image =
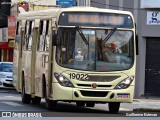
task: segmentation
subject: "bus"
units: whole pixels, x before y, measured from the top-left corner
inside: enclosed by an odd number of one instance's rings
[[[92,7],[72,7],[68,8],[60,8],[22,13],[19,14],[17,20],[17,25],[14,49],[13,72],[13,84],[17,91],[21,94],[23,103],[28,104],[40,104],[41,99],[45,99],[47,110],[55,110],[59,101],[66,102],[75,102],[78,107],[93,107],[98,103],[108,103],[109,111],[115,113],[119,112],[120,103],[125,102],[133,102],[135,82],[136,56],[135,37],[135,26],[133,16],[130,12],[117,10],[103,9]]]

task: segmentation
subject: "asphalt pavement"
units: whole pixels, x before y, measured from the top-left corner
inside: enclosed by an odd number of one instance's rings
[[[120,110],[121,111],[133,111],[137,112],[135,111],[144,112],[160,112],[160,98],[147,98],[149,99],[143,98],[139,98],[141,99],[134,99],[133,103],[121,103]],[[18,106],[18,103],[19,105],[20,103],[19,107],[20,106],[24,105],[22,104],[21,103],[21,95],[17,92],[14,90],[0,89],[0,101],[6,104],[12,104],[12,106]],[[107,106],[109,105],[106,104],[96,104],[96,109],[103,110],[107,110]],[[45,104],[44,100],[43,99],[43,104]],[[46,108],[42,109],[45,111],[44,109]],[[12,103],[9,102],[14,102]]]
[[[133,105],[136,105],[133,107],[133,111],[137,111],[148,112],[160,112],[160,98],[148,98],[144,99],[146,98],[143,98],[139,99],[135,99],[133,103]]]

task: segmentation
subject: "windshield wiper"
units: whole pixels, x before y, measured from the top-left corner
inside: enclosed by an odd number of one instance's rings
[[[106,43],[113,34],[117,29],[118,28],[113,28],[111,32],[107,35],[103,41],[103,44]]]
[[[79,34],[84,42],[85,42],[86,45],[89,45],[89,43],[84,35],[81,30],[79,26],[74,27],[76,28],[76,29],[79,33]]]

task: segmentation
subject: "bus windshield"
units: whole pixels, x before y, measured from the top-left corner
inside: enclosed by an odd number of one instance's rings
[[[76,27],[74,28],[64,28],[62,27],[58,29],[58,38],[57,38],[60,42],[60,46],[57,47],[56,54],[56,60],[59,65],[63,67],[80,70],[95,71],[102,72],[115,71],[119,71],[128,69],[132,67],[134,58],[133,34],[134,33],[130,30],[107,29],[89,29]]]

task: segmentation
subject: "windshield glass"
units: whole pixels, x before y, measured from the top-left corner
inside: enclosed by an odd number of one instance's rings
[[[61,66],[68,68],[81,70],[94,71],[103,71],[101,72],[110,71],[115,71],[128,69],[132,66],[134,57],[133,46],[133,32],[128,30],[128,31],[124,30],[112,29],[85,29],[77,27],[75,28],[59,28],[58,33],[58,39],[60,42],[60,46],[57,47],[57,53],[56,57],[57,63]]]
[[[6,63],[2,63],[0,66],[0,72],[13,72],[13,69],[12,71],[13,67],[13,64]]]

